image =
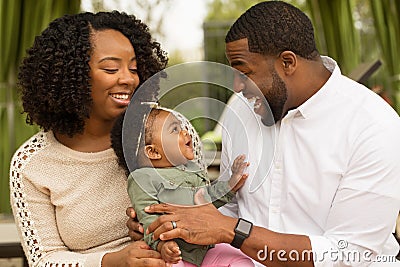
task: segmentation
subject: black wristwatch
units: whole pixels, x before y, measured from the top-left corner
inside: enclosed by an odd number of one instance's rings
[[[234,229],[235,235],[233,241],[231,242],[231,246],[232,246],[239,249],[244,241],[250,234],[252,230],[253,224],[253,223],[241,218],[240,217]]]

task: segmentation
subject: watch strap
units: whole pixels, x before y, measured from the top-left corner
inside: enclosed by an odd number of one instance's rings
[[[231,246],[240,249],[244,241],[250,234],[252,230],[253,224],[250,222],[241,218],[240,217],[234,229],[235,235],[231,243]],[[239,230],[238,229],[239,224],[243,222],[249,224],[249,228],[247,232],[243,232]]]
[[[240,249],[244,241],[247,237],[247,236],[242,235],[235,232],[235,234],[234,238],[231,243],[230,245],[238,249]]]

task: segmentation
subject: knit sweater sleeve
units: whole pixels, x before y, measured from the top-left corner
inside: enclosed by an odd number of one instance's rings
[[[43,138],[43,133],[39,133],[22,145],[12,158],[10,170],[10,200],[15,220],[20,237],[22,246],[28,261],[30,267],[53,266],[53,267],[70,266],[78,267],[82,266],[89,267],[101,266],[101,261],[105,252],[99,252],[83,254],[70,251],[65,245],[58,232],[54,206],[51,202],[49,191],[44,188],[39,188],[25,175],[24,170],[25,167],[38,151],[44,148],[46,144]]]

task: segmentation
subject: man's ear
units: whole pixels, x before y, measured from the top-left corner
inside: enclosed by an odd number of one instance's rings
[[[282,70],[287,74],[292,74],[297,67],[297,58],[296,54],[291,51],[283,51],[279,56],[282,66]]]
[[[145,155],[151,160],[157,160],[162,158],[161,154],[158,151],[154,145],[146,145],[144,148]]]

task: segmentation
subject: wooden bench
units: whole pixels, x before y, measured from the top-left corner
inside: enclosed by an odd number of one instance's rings
[[[4,259],[11,258],[23,258],[23,267],[28,267],[28,263],[21,245],[18,235],[16,227],[14,222],[2,222],[0,225],[0,258]]]

